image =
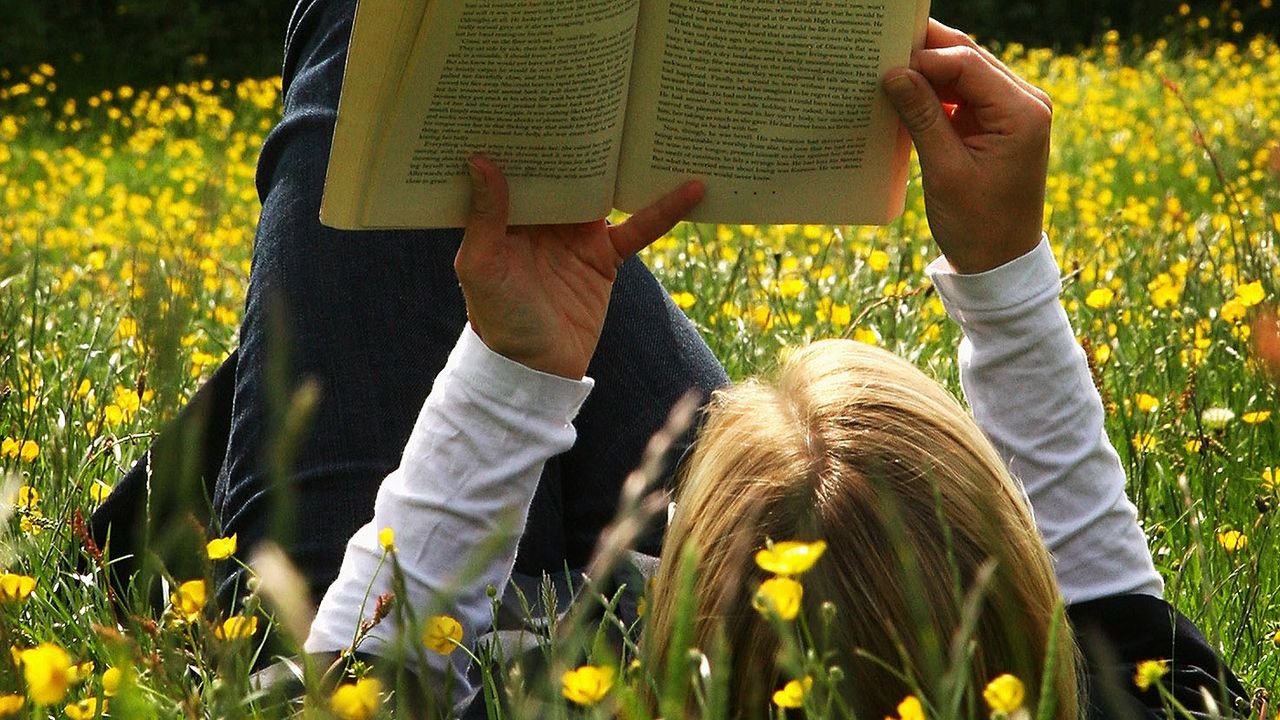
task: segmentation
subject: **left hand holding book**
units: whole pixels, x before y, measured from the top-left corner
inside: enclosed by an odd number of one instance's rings
[[[503,173],[491,159],[477,155],[468,163],[472,182],[471,210],[455,264],[473,329],[491,350],[536,370],[573,379],[583,378],[600,336],[618,266],[626,259],[666,233],[701,200],[704,190],[701,182],[688,182],[618,225],[608,225],[604,219],[572,224],[508,226],[509,193]]]

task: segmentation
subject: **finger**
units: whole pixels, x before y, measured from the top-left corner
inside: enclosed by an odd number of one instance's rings
[[[631,216],[624,222],[610,228],[611,240],[620,261],[639,251],[661,237],[685,217],[702,199],[705,193],[703,182],[695,180],[687,183]]]
[[[931,83],[959,101],[960,108],[954,119],[958,121],[974,121],[952,123],[963,137],[991,133],[1007,136],[1018,136],[1034,141],[1047,140],[1053,113],[1051,105],[1027,90],[1012,77],[992,64],[976,49],[964,45],[945,48],[919,51],[913,55],[913,65]]]
[[[468,166],[471,182],[471,206],[464,235],[464,244],[480,250],[497,242],[507,234],[509,197],[507,184],[501,171],[493,161],[482,155],[477,154],[470,159]]]
[[[931,18],[926,36],[925,49],[939,49],[949,47],[967,47],[976,51],[989,63],[1004,74],[1026,92],[1042,102],[1051,109],[1052,101],[1048,94],[1014,72],[990,51],[963,32]]]
[[[911,69],[901,68],[889,71],[882,85],[886,94],[915,143],[921,164],[927,170],[955,167],[964,160],[962,143],[949,121],[947,113],[933,88],[922,75]]]
[[[962,104],[963,100],[953,88],[941,85],[931,84],[934,91],[944,105],[954,108]]]
[[[1045,104],[1000,70],[992,65],[975,49],[968,47],[951,47],[917,52],[913,57],[913,67],[933,85],[952,89],[962,105],[971,107],[984,118],[1001,122],[1008,118],[1013,118],[1031,103],[1041,111],[1049,112]],[[988,127],[991,131],[1008,132],[1011,128],[1002,125]]]
[[[970,39],[966,34],[931,17],[926,31],[925,48],[939,48],[965,44]]]
[[[1010,68],[987,48],[966,37],[969,42],[968,46],[973,48],[989,63],[998,70],[1002,72],[1011,80],[1018,85],[1026,92],[1052,109],[1052,101],[1048,93],[1023,78]]]

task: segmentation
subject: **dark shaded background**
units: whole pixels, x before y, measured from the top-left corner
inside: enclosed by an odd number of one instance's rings
[[[278,73],[284,29],[293,4],[292,0],[0,0],[0,67],[19,72],[46,61],[56,67],[62,91],[73,95],[125,84],[147,86],[183,79],[260,77]],[[1069,50],[1092,41],[1111,28],[1126,36],[1174,36],[1195,41],[1213,36],[1233,38],[1280,30],[1280,10],[1262,7],[1265,0],[1188,0],[1190,13],[1181,15],[1179,0],[933,0],[934,15],[989,42],[1013,42]],[[1196,22],[1201,15],[1211,19],[1211,28],[1199,28]]]

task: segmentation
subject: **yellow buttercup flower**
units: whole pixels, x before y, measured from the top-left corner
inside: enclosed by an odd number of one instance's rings
[[[993,713],[1011,714],[1021,708],[1025,700],[1025,687],[1021,680],[1015,676],[1007,673],[997,677],[987,684],[982,695]]]
[[[852,338],[857,342],[874,346],[879,346],[880,342],[878,334],[873,329],[860,327],[854,329]]]
[[[18,714],[25,704],[25,697],[19,694],[5,694],[0,696],[0,717],[7,717]]]
[[[1140,411],[1149,413],[1158,410],[1160,403],[1157,397],[1144,393],[1137,393],[1134,398],[1135,404]]]
[[[1153,434],[1145,432],[1137,432],[1132,439],[1132,445],[1134,450],[1139,453],[1143,454],[1151,452],[1155,450],[1157,446],[1157,440]]]
[[[882,297],[889,298],[903,297],[907,294],[909,287],[907,281],[899,281],[895,283],[891,282],[881,289]]]
[[[926,716],[921,702],[915,695],[908,695],[897,705],[898,718],[886,717],[886,720],[925,720]]]
[[[829,315],[829,321],[833,328],[842,328],[848,326],[852,319],[852,310],[851,306],[844,304],[835,304],[830,308]],[[934,324],[932,327],[938,327]]]
[[[429,649],[438,654],[447,655],[453,652],[457,648],[463,637],[463,628],[457,620],[447,615],[437,615],[428,619],[423,634],[423,642]]]
[[[1099,344],[1094,349],[1094,360],[1097,365],[1106,365],[1111,358],[1113,354],[1111,346],[1106,344]]]
[[[395,535],[393,529],[389,527],[385,527],[378,532],[378,542],[385,552],[394,552],[395,548]]]
[[[697,298],[693,293],[686,291],[680,291],[671,294],[673,302],[682,310],[687,310],[694,306],[697,302]]]
[[[233,533],[231,536],[215,538],[209,541],[206,546],[207,555],[210,560],[217,561],[226,559],[232,557],[237,550],[237,543],[238,533]]]
[[[107,697],[113,697],[118,693],[123,679],[123,672],[117,667],[112,667],[104,671],[101,680],[103,690],[103,694]]]
[[[33,462],[39,456],[39,444],[32,440],[18,440],[7,436],[0,443],[0,457],[18,459],[27,463]]]
[[[1270,410],[1262,410],[1258,411],[1252,411],[1246,412],[1241,415],[1242,422],[1249,424],[1259,424],[1269,419],[1272,413]]]
[[[238,640],[251,637],[257,632],[258,620],[257,616],[234,615],[225,620],[215,629],[214,636],[221,640]]]
[[[354,683],[345,683],[336,688],[330,699],[330,708],[341,720],[367,720],[376,714],[381,702],[382,685],[376,678],[366,677]]]
[[[170,598],[172,611],[177,618],[185,622],[193,622],[197,620],[202,612],[207,601],[207,588],[204,580],[192,580],[180,584],[175,592],[171,593]]]
[[[89,488],[89,492],[90,496],[96,504],[102,504],[107,498],[113,490],[113,486],[99,480],[95,480]]]
[[[91,677],[95,668],[95,664],[92,660],[87,660],[72,666],[70,676],[72,685],[77,685]]]
[[[1280,481],[1275,470],[1270,467],[1266,467],[1261,474],[1261,485],[1264,490],[1274,492],[1280,488]]]
[[[1221,318],[1228,323],[1237,323],[1243,319],[1247,314],[1247,307],[1239,300],[1234,298],[1225,302],[1220,309],[1219,313]]]
[[[1228,552],[1233,552],[1246,549],[1248,545],[1248,539],[1246,535],[1238,531],[1232,529],[1217,533],[1218,543]]]
[[[91,720],[97,716],[97,710],[98,700],[94,697],[89,697],[74,703],[66,705],[64,709],[66,715],[72,720]]]
[[[763,582],[757,591],[753,603],[756,610],[766,614],[772,612],[785,621],[791,621],[798,615],[803,597],[803,587],[799,582],[787,577],[774,577]]]
[[[122,317],[119,321],[117,328],[117,334],[120,339],[127,339],[136,336],[138,331],[137,321],[132,318],[128,317]]]
[[[40,495],[38,491],[29,485],[23,485],[19,487],[17,498],[15,505],[18,509],[25,510],[33,510],[38,507],[40,499]]]
[[[758,551],[755,556],[756,564],[765,571],[780,576],[792,576],[801,574],[809,570],[825,551],[827,547],[826,541],[820,540],[810,543],[791,541],[773,543],[771,547],[767,547]]]
[[[798,297],[809,285],[804,278],[792,276],[784,279],[777,283],[776,288],[781,297],[790,299]]]
[[[813,684],[813,677],[807,676],[801,680],[792,680],[786,683],[784,687],[774,692],[772,698],[773,703],[780,708],[794,709],[802,707],[805,699]]]
[[[25,533],[32,535],[38,535],[43,531],[44,515],[38,510],[30,510],[21,514],[20,519],[20,529]]]
[[[1246,307],[1252,307],[1257,305],[1265,299],[1266,293],[1260,281],[1256,281],[1236,287],[1236,298],[1240,303]]]
[[[1143,691],[1147,691],[1163,677],[1168,671],[1168,661],[1164,660],[1149,660],[1138,663],[1134,680],[1136,686]]]
[[[54,643],[43,643],[34,648],[20,651],[19,655],[29,698],[37,704],[49,705],[62,701],[72,680],[73,666],[70,656],[64,649]]]
[[[867,257],[867,266],[874,272],[882,272],[888,268],[892,258],[885,252],[881,250],[873,250]]]
[[[31,595],[36,585],[35,578],[25,575],[0,572],[0,603],[19,602],[24,600]]]
[[[1160,283],[1150,288],[1151,292],[1151,300],[1153,305],[1158,308],[1166,308],[1176,303],[1181,297],[1182,289],[1176,285]]]
[[[565,698],[579,705],[588,706],[596,704],[606,696],[612,687],[615,674],[613,668],[590,665],[583,665],[574,670],[566,671],[562,676],[562,693]]]
[[[1110,305],[1114,299],[1115,293],[1110,288],[1100,287],[1091,291],[1085,298],[1085,304],[1091,308],[1096,309],[1103,309]]]

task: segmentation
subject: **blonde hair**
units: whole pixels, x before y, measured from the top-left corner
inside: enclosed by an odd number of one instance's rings
[[[929,687],[929,653],[940,646],[943,654],[961,626],[962,597],[985,566],[995,565],[976,624],[969,680],[977,688],[1002,673],[1013,673],[1027,684],[1027,706],[1034,708],[1045,667],[1052,619],[1061,601],[1049,559],[1019,488],[972,418],[944,388],[906,361],[884,351],[848,340],[825,340],[794,352],[784,361],[774,385],[752,380],[716,394],[678,488],[677,508],[666,537],[642,648],[651,669],[663,667],[676,619],[680,552],[688,546],[697,549],[692,644],[710,655],[718,638],[725,640],[735,717],[767,717],[771,693],[787,680],[777,667],[778,637],[773,625],[751,606],[755,591],[767,575],[754,566],[753,556],[768,540],[826,540],[828,551],[802,579],[805,590],[803,611],[816,628],[822,603],[829,601],[837,608],[829,639],[845,677],[839,691],[859,717],[884,718],[912,689],[899,675],[868,658],[877,658]],[[1057,719],[1077,717],[1075,645],[1064,622],[1056,642]]]

